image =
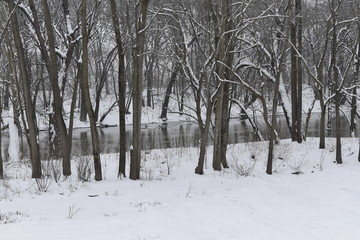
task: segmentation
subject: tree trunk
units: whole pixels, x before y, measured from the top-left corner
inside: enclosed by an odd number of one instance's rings
[[[95,111],[94,109],[95,117],[96,121],[98,121],[99,117],[100,106],[101,98],[104,87],[108,81],[108,73],[110,70],[110,68],[116,57],[115,54],[117,47],[114,47],[108,54],[104,63],[100,63],[96,64],[96,78],[98,82],[96,87],[95,106]]]
[[[266,173],[270,175],[272,175],[273,171],[273,157],[275,136],[273,128],[271,128],[270,131],[269,143],[268,152],[267,164]]]
[[[279,86],[279,78],[278,76],[275,83],[274,96],[274,97],[272,105],[272,113],[271,128],[268,130],[270,131],[269,135],[269,144],[268,155],[267,164],[266,173],[270,175],[273,173],[273,161],[274,143],[276,140],[276,115],[277,107],[279,96],[278,90]]]
[[[147,89],[147,99],[146,97],[147,102],[146,104],[148,108],[152,106],[152,97],[153,79],[153,61],[154,63],[153,57],[151,57],[148,62],[147,70],[146,71]]]
[[[79,79],[80,78],[76,77],[73,90],[74,89],[73,93],[72,98],[70,109],[69,125],[68,130],[68,149],[71,153],[72,147],[72,140],[73,132],[74,114],[76,106],[77,96],[79,84]]]
[[[62,99],[60,90],[59,86],[58,69],[58,62],[57,55],[55,50],[56,46],[56,41],[50,12],[47,0],[42,0],[41,2],[43,10],[45,27],[47,35],[47,40],[46,43],[42,35],[40,24],[38,17],[37,10],[35,6],[34,0],[29,0],[29,5],[33,14],[33,24],[35,32],[38,38],[40,50],[44,59],[46,67],[48,72],[53,94],[53,102],[54,116],[56,124],[55,129],[59,132],[59,136],[61,145],[61,149],[63,160],[63,173],[65,177],[71,175],[71,169],[70,158],[71,154],[67,147],[67,131],[63,116],[62,107]]]
[[[223,83],[219,83],[222,85],[219,90],[215,105],[215,123],[214,134],[213,155],[213,169],[217,171],[219,171],[223,168],[221,166],[222,161],[221,157],[222,157],[222,128],[222,108],[223,104],[224,92]]]
[[[356,85],[355,85],[352,91],[351,104],[351,108],[350,125],[350,132],[351,136],[355,137],[356,127],[356,120],[357,102],[357,89]],[[357,69],[355,74],[357,75],[358,70]],[[356,77],[357,79],[357,76]]]
[[[333,29],[332,30],[332,43],[331,56],[331,60],[333,75],[333,80],[335,89],[334,90],[336,95],[335,96],[335,105],[336,121],[335,126],[336,124],[336,161],[338,164],[342,164],[341,148],[340,119],[340,105],[341,93],[339,87],[339,74],[337,64],[337,49],[338,45],[337,38],[338,37],[337,32],[337,21],[335,9],[335,0],[332,0],[331,3],[332,25]]]
[[[201,175],[203,174],[204,164],[205,164],[206,148],[208,141],[209,132],[211,123],[211,115],[213,111],[213,100],[211,97],[211,86],[210,79],[208,78],[206,83],[207,91],[207,103],[206,118],[205,123],[203,128],[200,128],[201,132],[200,152],[198,162],[198,164],[195,170],[195,173]]]
[[[292,44],[291,51],[291,91],[292,113],[292,118],[291,135],[293,141],[298,141],[298,143],[302,143],[302,78],[302,70],[301,61],[298,55],[302,53],[302,28],[301,5],[301,0],[290,0],[293,5],[291,12],[294,13],[290,15],[290,39]]]
[[[340,101],[341,95],[339,91],[338,92],[337,90],[335,99],[336,103],[336,109],[335,107],[336,115],[336,161],[338,164],[342,164],[342,160],[341,145],[341,137],[340,128],[341,124],[340,119]]]
[[[81,87],[82,87],[86,105],[87,110],[90,124],[92,141],[92,148],[94,161],[95,175],[95,181],[102,181],[102,174],[100,154],[100,150],[98,133],[96,125],[96,121],[94,112],[92,107],[90,93],[89,89],[88,70],[88,36],[87,23],[86,16],[87,0],[82,0],[81,10],[80,11],[82,39],[82,76]]]
[[[358,47],[356,67],[356,83],[359,84],[360,82],[360,48],[360,42],[358,42]],[[360,39],[360,20],[358,17],[357,27],[358,25],[358,39]],[[360,3],[359,1],[357,7],[358,11],[357,11],[359,15],[360,13]],[[360,163],[360,144],[359,146],[358,160]],[[356,105],[360,103],[356,100],[356,97],[355,97]],[[356,113],[358,108],[356,107],[354,111],[354,113]],[[356,125],[355,128],[356,130]],[[356,96],[358,95],[354,95]]]
[[[28,127],[28,134],[27,138],[29,146],[30,152],[30,156],[32,167],[32,178],[41,178],[41,168],[40,153],[38,139],[38,131],[36,123],[36,116],[34,107],[32,103],[31,94],[31,86],[29,74],[26,67],[26,62],[23,44],[21,40],[18,21],[17,16],[17,9],[15,9],[15,14],[12,14],[11,19],[11,28],[13,35],[18,58],[19,70],[20,78],[22,82],[24,99],[25,109],[26,118]],[[15,5],[13,0],[8,1],[10,15],[15,7]]]
[[[2,99],[2,93],[0,96],[0,179],[4,179],[4,170],[3,165],[2,148],[2,133],[1,129],[2,125],[1,127],[2,119],[2,111],[3,105],[2,107],[2,102],[1,97]]]
[[[325,124],[326,108],[323,97],[324,97],[322,91],[319,91],[320,99],[320,106],[321,110],[320,121],[320,134],[319,138],[320,138],[319,144],[319,148],[321,149],[325,149]]]
[[[217,90],[214,101],[215,123],[214,128],[213,151],[213,157],[212,166],[215,171],[221,171],[222,167],[221,166],[221,124],[222,112],[224,93],[224,84],[220,81],[224,79],[224,66],[218,63],[215,68],[216,78],[216,86],[215,84]],[[216,17],[216,13],[213,11],[212,16],[215,26],[214,43],[215,41],[216,51],[215,62],[223,61],[225,54],[225,41],[223,38],[223,33],[225,32],[226,20],[226,15],[222,16],[220,23]],[[221,6],[221,13],[225,14],[224,10],[229,1],[225,0]],[[201,118],[200,98],[198,105],[197,113]],[[214,10],[214,5],[210,7]]]
[[[169,102],[173,86],[176,80],[177,75],[180,69],[180,66],[177,64],[171,75],[170,80],[167,87],[165,94],[164,102],[163,102],[161,115],[160,116],[161,119],[167,119],[167,115]]]
[[[291,12],[290,19],[290,40],[292,45],[291,48],[291,94],[292,116],[292,120],[291,133],[292,141],[297,141],[297,139],[298,133],[297,135],[298,115],[297,117],[298,111],[297,112],[298,107],[297,105],[298,103],[298,88],[297,90],[298,84],[297,85],[298,80],[298,76],[297,71],[298,73],[297,54],[297,24],[295,10],[296,6],[297,5],[293,3],[297,0],[290,0],[291,4],[292,4],[290,12]]]
[[[230,98],[229,93],[229,83],[225,83],[224,86],[224,97],[223,101],[222,112],[221,133],[221,159],[222,167],[225,168],[229,168],[227,161],[226,154],[227,150],[228,140],[229,119],[229,102]],[[230,78],[224,77],[228,80]],[[226,65],[230,66],[230,63]],[[224,72],[228,72],[227,70]]]
[[[220,86],[216,97],[215,110],[215,119],[214,142],[213,165],[214,170],[221,170],[221,164],[224,168],[228,168],[226,157],[228,130],[229,112],[229,83],[223,83],[219,82]],[[230,17],[230,0],[222,1],[222,9],[221,9],[223,16],[221,22],[220,32],[218,32],[218,36],[215,36],[215,44],[218,46],[216,60],[223,63],[228,66],[231,66],[232,62],[231,52],[232,50],[232,36],[227,32],[231,30],[232,23]],[[229,70],[224,67],[226,66],[219,64],[216,68],[216,72],[220,80],[229,79]]]
[[[57,127],[56,120],[53,113],[53,109],[51,107],[50,111],[49,115],[48,113],[49,119],[48,135],[49,137],[49,154],[51,158],[53,158],[57,159],[62,156],[63,156],[61,146],[60,148],[61,144],[59,137],[59,132]]]
[[[303,77],[302,64],[301,60],[298,56],[297,59],[297,85],[298,83],[297,90],[297,139],[298,143],[302,143],[302,85]],[[302,41],[303,33],[302,35],[303,27],[303,22],[301,14],[302,14],[302,10],[301,1],[303,0],[296,0],[296,9],[297,31],[297,48],[300,55],[302,54]]]
[[[126,80],[125,59],[124,50],[122,44],[120,29],[120,22],[117,13],[116,3],[115,0],[110,1],[111,8],[112,18],[115,35],[117,45],[119,62],[118,67],[118,88],[119,95],[118,99],[119,115],[119,124],[120,142],[119,165],[118,176],[126,177],[126,171],[125,173],[126,165],[126,128],[125,130],[126,124],[125,120],[126,112],[126,108],[125,104],[126,100],[125,98],[126,92]]]
[[[84,94],[82,88],[80,88],[80,121],[85,122],[87,121],[87,110],[85,100]],[[80,73],[79,76],[79,81],[81,81],[82,77],[82,73]]]
[[[133,141],[131,154],[130,171],[130,179],[135,180],[140,179],[141,150],[141,119],[142,103],[143,63],[143,56],[145,44],[145,33],[147,10],[149,0],[140,0],[136,6],[136,34],[135,43],[133,51]]]
[[[14,113],[14,119],[13,119],[18,129],[18,136],[22,136],[21,123],[22,122],[24,126],[27,126],[24,114],[22,100],[22,93],[23,89],[20,87],[18,75],[17,70],[15,66],[16,61],[15,60],[11,42],[7,44],[8,48],[7,54],[8,56],[10,69],[8,79],[11,79],[11,91],[12,99],[11,103],[14,108],[13,115]],[[20,147],[22,147],[22,138],[20,138],[21,143],[19,147],[19,156],[21,157],[21,151]],[[25,134],[28,140],[29,134],[29,132],[27,128],[25,128]]]
[[[357,51],[355,59],[355,73],[354,88],[352,93],[353,95],[351,99],[351,115],[350,128],[351,136],[355,137],[356,127],[356,122],[357,102],[357,98],[356,100],[357,94],[357,85],[359,84],[360,68],[360,42],[358,42],[357,49]],[[358,17],[357,25],[358,35],[358,39],[360,39],[360,20]],[[358,14],[360,14],[360,1],[358,1],[357,10]]]
[[[201,175],[203,174],[204,164],[205,163],[206,147],[207,145],[209,132],[211,120],[211,115],[213,106],[210,95],[208,98],[208,108],[207,108],[205,124],[203,129],[201,129],[201,133],[200,152],[199,157],[198,164],[195,170],[195,173]]]

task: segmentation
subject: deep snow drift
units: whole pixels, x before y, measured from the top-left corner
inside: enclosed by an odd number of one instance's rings
[[[335,165],[335,139],[328,139],[325,151],[317,149],[318,139],[309,139],[301,145],[284,140],[276,148],[274,168],[276,172],[271,176],[265,174],[265,162],[267,151],[265,142],[229,145],[228,160],[231,168],[215,173],[211,168],[211,146],[208,150],[207,168],[203,177],[193,173],[197,163],[198,149],[177,149],[155,150],[143,152],[142,180],[138,181],[117,178],[117,155],[102,155],[103,170],[105,179],[100,182],[79,182],[76,168],[82,160],[74,160],[73,175],[67,179],[61,178],[59,182],[52,181],[46,192],[39,192],[36,182],[29,179],[29,169],[26,163],[10,163],[6,165],[7,179],[0,182],[0,231],[2,240],[39,239],[108,239],[241,239],[252,240],[269,239],[278,240],[299,239],[353,240],[360,238],[360,210],[358,206],[360,199],[360,163],[357,163],[358,139],[343,139],[343,165]],[[240,176],[244,173],[248,173],[248,177]]]

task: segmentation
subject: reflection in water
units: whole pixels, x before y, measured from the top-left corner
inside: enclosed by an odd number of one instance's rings
[[[154,149],[187,147],[196,147],[199,145],[200,133],[197,124],[185,122],[171,122],[165,125],[151,124],[142,130],[142,143],[143,149]],[[258,137],[254,133],[252,128],[248,121],[242,121],[238,119],[231,119],[229,126],[229,144],[243,142],[258,141]],[[99,129],[100,147],[102,153],[112,153],[119,152],[119,131],[117,127]],[[83,155],[92,153],[90,129],[75,129],[73,135],[73,155]],[[313,114],[309,124],[308,133],[309,137],[319,137],[319,114]],[[280,139],[290,138],[289,130],[283,117],[277,119],[277,129]],[[40,134],[40,142],[42,155],[45,159],[48,152],[46,131]],[[349,127],[346,119],[344,116],[341,120],[341,135],[344,137],[350,137]],[[267,139],[267,130],[263,121],[258,121],[259,129],[265,139]],[[129,144],[132,140],[131,126],[127,126],[126,133],[128,141],[127,148],[129,150]],[[3,136],[2,146],[3,151],[7,152],[9,140],[7,136]],[[23,156],[27,156],[28,149],[26,141],[23,141]],[[327,132],[327,137],[335,137],[335,131]],[[211,136],[209,142],[211,145]],[[331,129],[335,129],[334,125]],[[332,120],[333,124],[336,122]]]
[[[90,145],[88,137],[87,138],[88,133],[87,131],[85,132],[81,132],[80,135],[80,149],[81,155],[83,155],[87,154]]]

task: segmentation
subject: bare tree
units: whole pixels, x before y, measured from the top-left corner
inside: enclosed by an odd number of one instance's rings
[[[133,84],[133,140],[131,153],[130,172],[130,179],[135,180],[140,178],[141,150],[141,113],[142,109],[143,71],[143,56],[145,45],[145,37],[146,25],[147,11],[149,0],[141,0],[136,3],[135,10],[136,27],[135,40],[133,52],[133,72],[132,76]]]
[[[292,44],[291,51],[291,92],[292,114],[292,123],[291,130],[292,140],[301,143],[302,141],[301,126],[302,128],[302,74],[301,59],[296,55],[302,52],[302,27],[301,4],[301,0],[290,0],[290,36],[290,40]]]
[[[225,168],[229,168],[226,159],[227,140],[228,134],[229,112],[229,83],[220,81],[218,93],[216,97],[215,110],[215,118],[214,141],[213,166],[214,170],[221,170],[221,165]],[[234,49],[232,29],[231,8],[231,1],[227,0],[221,2],[221,13],[217,17],[213,5],[213,15],[215,19],[220,18],[218,22],[220,26],[218,31],[215,31],[215,44],[217,48],[216,58],[215,61],[225,63],[217,65],[215,71],[219,79],[230,79],[229,69],[225,68],[224,64],[229,67],[232,63],[232,53]]]
[[[82,0],[80,14],[81,23],[82,43],[82,61],[81,66],[82,74],[81,85],[83,92],[85,100],[87,110],[90,123],[92,142],[92,148],[94,161],[95,175],[95,181],[102,181],[102,173],[100,153],[100,149],[98,133],[96,123],[96,119],[94,111],[92,106],[89,88],[88,63],[88,40],[87,17],[87,0]]]
[[[118,96],[119,118],[120,147],[119,160],[119,168],[118,175],[126,177],[125,167],[126,169],[126,130],[125,128],[126,124],[125,120],[126,110],[125,102],[126,88],[126,82],[125,59],[125,54],[122,42],[120,30],[120,23],[117,11],[117,8],[115,0],[111,0],[110,3],[113,24],[117,46],[118,60],[119,60],[118,67]]]
[[[18,16],[18,9],[13,0],[9,0],[8,3],[9,8],[9,12],[11,16],[11,28],[14,40],[14,42],[18,58],[19,72],[19,77],[21,81],[23,88],[24,99],[26,118],[27,123],[28,127],[27,134],[27,140],[29,145],[30,153],[30,157],[32,165],[32,178],[41,178],[41,166],[39,145],[38,138],[38,130],[37,126],[36,119],[35,109],[32,102],[30,90],[30,78],[28,70],[26,66],[26,62],[25,53],[23,45],[21,38],[19,27]],[[11,11],[15,11],[14,15]]]

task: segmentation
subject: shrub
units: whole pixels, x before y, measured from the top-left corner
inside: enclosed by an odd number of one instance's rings
[[[245,160],[240,160],[233,158],[233,160],[230,164],[231,169],[237,174],[235,175],[247,177],[252,175],[254,171],[256,163],[257,162],[253,159]]]
[[[86,182],[92,181],[91,180],[91,176],[93,172],[92,159],[92,157],[90,156],[79,156],[79,158],[77,160],[77,173],[79,181]]]

